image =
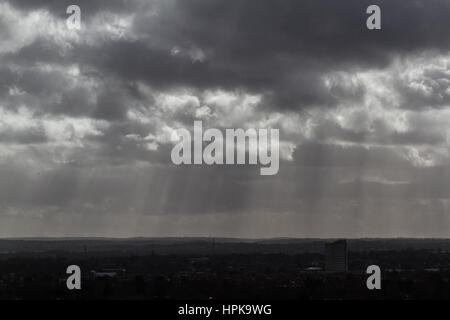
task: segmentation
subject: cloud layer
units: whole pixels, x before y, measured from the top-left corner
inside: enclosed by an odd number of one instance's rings
[[[366,237],[377,236],[449,237],[450,173],[450,37],[450,2],[446,0],[376,1],[382,11],[382,30],[370,31],[365,27],[366,9],[373,1],[291,0],[286,1],[164,0],[121,0],[77,1],[82,13],[82,30],[68,30],[66,10],[71,1],[17,0],[0,2],[0,236],[56,236],[89,235],[122,236],[209,235],[251,237],[274,236]],[[194,120],[203,120],[205,128],[275,128],[280,130],[280,173],[274,177],[260,177],[257,167],[177,167],[170,164],[171,133],[179,127],[191,128]]]

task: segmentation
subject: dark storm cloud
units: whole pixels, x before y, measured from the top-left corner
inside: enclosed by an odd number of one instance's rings
[[[21,48],[16,52],[5,54],[0,60],[5,64],[18,64],[24,67],[26,66],[30,67],[34,66],[38,63],[53,63],[61,65],[65,65],[70,63],[73,61],[72,56],[65,56],[61,50],[60,45],[55,40],[45,36],[40,36],[31,43]]]
[[[448,1],[379,1],[383,14],[383,31],[371,32],[365,28],[365,9],[373,2],[363,1],[287,1],[279,2],[261,1],[256,4],[252,1],[182,1],[170,2],[161,6],[159,15],[150,19],[140,16],[136,16],[135,29],[148,35],[148,42],[156,41],[162,37],[168,44],[184,46],[194,45],[205,51],[212,58],[192,73],[189,69],[182,73],[186,84],[201,84],[200,78],[211,84],[224,85],[231,83],[252,89],[269,91],[285,102],[277,107],[327,103],[331,98],[330,94],[317,79],[324,71],[364,67],[382,67],[387,65],[396,54],[409,54],[425,49],[448,50],[450,42],[449,38],[441,35],[450,29],[450,6]],[[138,65],[146,65],[144,73],[148,75],[152,65],[151,59],[146,63],[141,59],[133,59]],[[167,77],[179,78],[172,74],[173,67],[166,65]],[[155,58],[155,64],[159,65],[159,60]],[[180,66],[174,65],[179,71]]]
[[[284,1],[280,3],[267,0],[257,2],[247,0],[239,1],[201,1],[189,0],[152,2],[145,5],[147,10],[155,10],[156,14],[148,16],[145,10],[132,10],[144,6],[138,1],[78,2],[83,11],[92,15],[105,10],[123,14],[130,12],[135,13],[133,29],[138,38],[134,40],[126,39],[104,43],[96,47],[75,46],[73,57],[78,62],[92,65],[104,72],[111,73],[130,80],[143,80],[154,86],[171,87],[175,85],[196,87],[245,88],[249,90],[265,92],[277,108],[294,107],[305,107],[311,105],[335,105],[341,100],[331,91],[325,87],[321,78],[325,72],[363,68],[381,68],[387,66],[396,55],[412,54],[424,50],[449,50],[450,40],[442,34],[450,29],[450,5],[448,1],[376,1],[382,9],[383,30],[374,32],[365,28],[366,10],[371,1]],[[54,13],[66,6],[59,1],[20,1],[13,4],[24,11],[44,7]],[[23,50],[20,55],[59,59],[54,49],[45,55],[45,46],[37,43]],[[185,55],[169,55],[170,51],[174,46],[183,50],[200,49],[206,56],[203,61],[194,61]],[[351,98],[358,98],[363,91],[340,93]]]

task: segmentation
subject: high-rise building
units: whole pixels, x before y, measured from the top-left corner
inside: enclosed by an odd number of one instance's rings
[[[347,272],[348,268],[347,249],[347,240],[339,240],[329,243],[325,243],[325,270],[329,272]]]

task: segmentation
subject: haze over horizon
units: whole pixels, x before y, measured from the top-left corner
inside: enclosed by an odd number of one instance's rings
[[[88,1],[4,0],[0,2],[0,238],[97,236],[102,237],[181,237],[185,236],[255,238],[450,238],[450,90],[450,0],[340,0],[233,1],[221,0],[104,0]],[[172,133],[181,126],[191,130],[195,120],[202,120],[205,128],[274,128],[280,130],[280,169],[276,176],[259,176],[259,166],[176,166],[171,163]],[[382,30],[366,29],[366,8],[375,3],[382,9]],[[66,8],[75,2],[82,10],[82,30],[68,30]]]

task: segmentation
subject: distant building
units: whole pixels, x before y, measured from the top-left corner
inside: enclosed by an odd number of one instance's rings
[[[347,247],[347,240],[339,240],[329,243],[325,243],[325,270],[328,272],[347,272],[348,268]]]

